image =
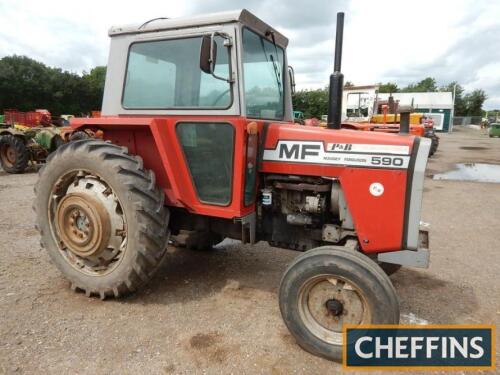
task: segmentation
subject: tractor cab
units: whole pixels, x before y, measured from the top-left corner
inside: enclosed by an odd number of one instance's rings
[[[293,121],[289,75],[287,66],[286,49],[288,41],[284,36],[246,10],[241,10],[197,17],[170,19],[155,19],[136,26],[112,27],[109,31],[111,42],[109,60],[102,111],[102,116],[129,115],[181,115],[240,116],[255,119],[278,121]]]

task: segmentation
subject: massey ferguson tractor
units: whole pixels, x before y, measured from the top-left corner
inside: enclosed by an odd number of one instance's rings
[[[229,237],[251,244],[266,240],[272,246],[301,252],[284,273],[279,290],[279,305],[284,322],[300,346],[311,353],[331,359],[339,359],[343,348],[342,329],[344,324],[398,324],[400,314],[397,294],[384,268],[393,271],[400,266],[427,267],[429,256],[426,232],[419,230],[423,186],[430,141],[413,135],[355,131],[340,129],[343,76],[340,72],[344,13],[338,14],[334,73],[330,77],[328,129],[294,125],[291,95],[292,70],[287,68],[287,38],[246,10],[186,18],[150,21],[137,26],[111,27],[111,43],[101,118],[73,118],[71,125],[75,131],[86,130],[101,134],[103,139],[85,139],[65,144],[49,157],[36,185],[35,211],[42,244],[74,290],[84,291],[87,296],[120,297],[140,289],[158,271],[166,257],[169,238],[187,230],[203,248]]]

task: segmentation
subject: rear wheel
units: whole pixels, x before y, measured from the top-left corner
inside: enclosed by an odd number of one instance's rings
[[[30,158],[30,154],[28,149],[21,138],[11,135],[5,135],[0,137],[0,161],[3,169],[8,173],[22,173],[27,168]]]
[[[326,246],[311,250],[298,257],[286,271],[281,282],[279,294],[280,311],[286,325],[301,347],[312,354],[334,360],[341,360],[343,343],[342,332],[342,324],[397,324],[399,320],[399,305],[395,290],[387,276],[377,264],[361,253],[333,246]]]
[[[52,139],[50,152],[53,152],[63,145],[65,143],[61,136],[57,135]]]
[[[102,298],[109,296],[118,297],[137,290],[151,278],[165,257],[168,238],[168,210],[163,206],[164,193],[156,187],[154,173],[144,169],[140,157],[129,155],[125,148],[98,140],[90,140],[67,143],[50,155],[48,163],[42,168],[35,190],[36,194],[35,205],[37,227],[41,234],[41,242],[63,275],[69,279],[73,288],[85,291],[87,295],[98,295]]]
[[[430,138],[431,140],[431,146],[429,150],[429,156],[430,156],[434,155],[438,148],[439,144],[439,137],[435,135],[434,135]]]
[[[91,137],[84,131],[77,131],[73,133],[72,133],[70,137],[69,138],[70,141],[74,141],[81,140],[90,139]]]

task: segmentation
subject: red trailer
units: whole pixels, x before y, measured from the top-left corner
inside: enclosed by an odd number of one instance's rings
[[[15,109],[6,109],[4,112],[4,118],[5,124],[13,126],[14,125],[21,125],[30,127],[43,126],[50,126],[52,119],[51,114],[48,110],[44,109],[38,109],[34,111],[23,112]]]

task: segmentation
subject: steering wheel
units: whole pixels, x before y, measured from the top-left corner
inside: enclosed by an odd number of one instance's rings
[[[230,89],[227,89],[218,96],[217,97],[213,102],[211,105],[211,106],[215,106],[228,92],[229,94]]]

